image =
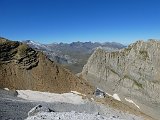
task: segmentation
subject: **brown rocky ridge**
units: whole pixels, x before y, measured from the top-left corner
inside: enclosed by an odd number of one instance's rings
[[[89,94],[92,93],[92,88],[85,80],[81,79],[80,79],[71,73],[66,69],[62,67],[54,62],[48,59],[43,53],[35,51],[35,50],[31,48],[27,45],[20,42],[15,41],[11,41],[4,38],[0,38],[0,88],[19,89],[23,89],[23,90],[27,89],[41,91],[47,91],[57,93],[63,93],[67,92],[74,91],[74,90],[85,94]]]
[[[116,51],[112,52],[106,51],[100,48],[99,48],[92,54],[87,63],[84,67],[82,72],[82,76],[85,80],[86,79],[92,83],[92,84],[101,89],[108,94],[112,95],[116,94],[120,98],[121,102],[122,102],[136,109],[141,111],[146,114],[156,119],[160,119],[160,62],[160,41],[154,40],[149,40],[145,42],[143,41],[138,41],[135,43],[130,45],[126,48]]]

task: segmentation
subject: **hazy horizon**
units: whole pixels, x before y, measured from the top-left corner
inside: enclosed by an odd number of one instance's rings
[[[0,36],[0,37],[11,40],[16,41],[24,42],[30,40],[28,41],[32,41],[36,43],[43,44],[47,44],[45,45],[50,44],[55,44],[53,43],[58,44],[62,43],[65,44],[70,44],[76,42],[80,42],[85,43],[86,42],[97,43],[101,43],[101,44],[109,42],[107,43],[117,43],[127,46],[138,41],[142,41],[140,40],[144,41],[147,41],[151,39],[160,41],[160,39],[151,38],[147,39],[141,39],[133,41],[132,41],[129,43],[124,44],[126,43],[122,43],[118,41],[77,41],[79,40],[75,41],[77,40],[68,42],[64,41],[56,41],[44,42],[38,41],[40,40],[26,39],[21,40],[19,39],[13,39],[2,36]]]
[[[160,9],[158,0],[120,0],[75,0],[42,0],[0,0],[1,9],[0,7],[0,13],[2,17],[0,20],[0,36],[13,40],[33,40],[40,43],[45,43],[45,44],[57,42],[69,43],[78,41],[85,42],[91,41],[92,42],[115,42],[127,45],[139,40],[156,39],[160,39],[160,23],[159,25],[160,17]]]

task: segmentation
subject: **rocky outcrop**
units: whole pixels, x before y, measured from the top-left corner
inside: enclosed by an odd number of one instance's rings
[[[77,91],[83,93],[91,93],[91,88],[86,81],[80,79],[59,65],[54,62],[49,60],[43,53],[35,51],[35,50],[31,48],[27,45],[19,42],[14,41],[10,41],[6,39],[2,38],[0,38],[0,88],[19,89],[27,89],[41,91],[46,91],[58,93],[61,93],[73,91]]]
[[[43,106],[39,104],[40,105],[38,105],[31,109],[28,113],[28,117],[36,115],[38,112],[54,112],[56,111],[52,110],[49,108],[45,106]]]
[[[155,40],[148,40],[147,42],[139,41],[135,43],[128,46],[128,48],[125,48],[118,51],[110,52],[105,51],[100,48],[99,48],[92,54],[87,63],[84,67],[82,73],[82,77],[90,81],[92,84],[106,92],[107,94],[112,95],[116,94],[119,97],[122,102],[136,108],[147,114],[159,120],[160,116],[159,112],[160,110],[160,55],[160,42]]]

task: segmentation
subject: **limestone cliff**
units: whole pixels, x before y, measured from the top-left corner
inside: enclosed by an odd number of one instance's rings
[[[148,40],[147,42],[139,41],[135,43],[128,46],[128,48],[125,48],[118,51],[110,52],[105,51],[100,48],[99,48],[93,53],[89,59],[87,64],[84,67],[82,73],[82,77],[88,80],[94,85],[105,91],[107,93],[113,95],[113,94],[117,94],[120,98],[122,102],[134,107],[135,103],[138,106],[141,111],[159,120],[160,116],[160,61],[160,41],[152,40]]]
[[[3,38],[0,38],[0,88],[19,89],[26,89],[42,91],[47,91],[59,93],[69,92],[73,90],[84,93],[91,93],[91,88],[86,81],[82,80],[75,76],[67,70],[62,67],[54,62],[49,60],[43,53],[35,51],[27,45],[19,42],[11,41],[7,40]]]

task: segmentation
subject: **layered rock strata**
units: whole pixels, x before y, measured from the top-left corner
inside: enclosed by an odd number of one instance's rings
[[[159,120],[160,116],[160,61],[160,42],[155,40],[148,40],[147,42],[139,41],[135,43],[128,46],[128,48],[120,49],[122,50],[112,52],[108,52],[99,48],[92,54],[87,63],[84,67],[82,72],[82,76],[85,80],[86,79],[92,83],[92,84],[106,92],[107,94],[112,96],[117,95],[121,101],[131,106],[136,108],[145,113]]]

